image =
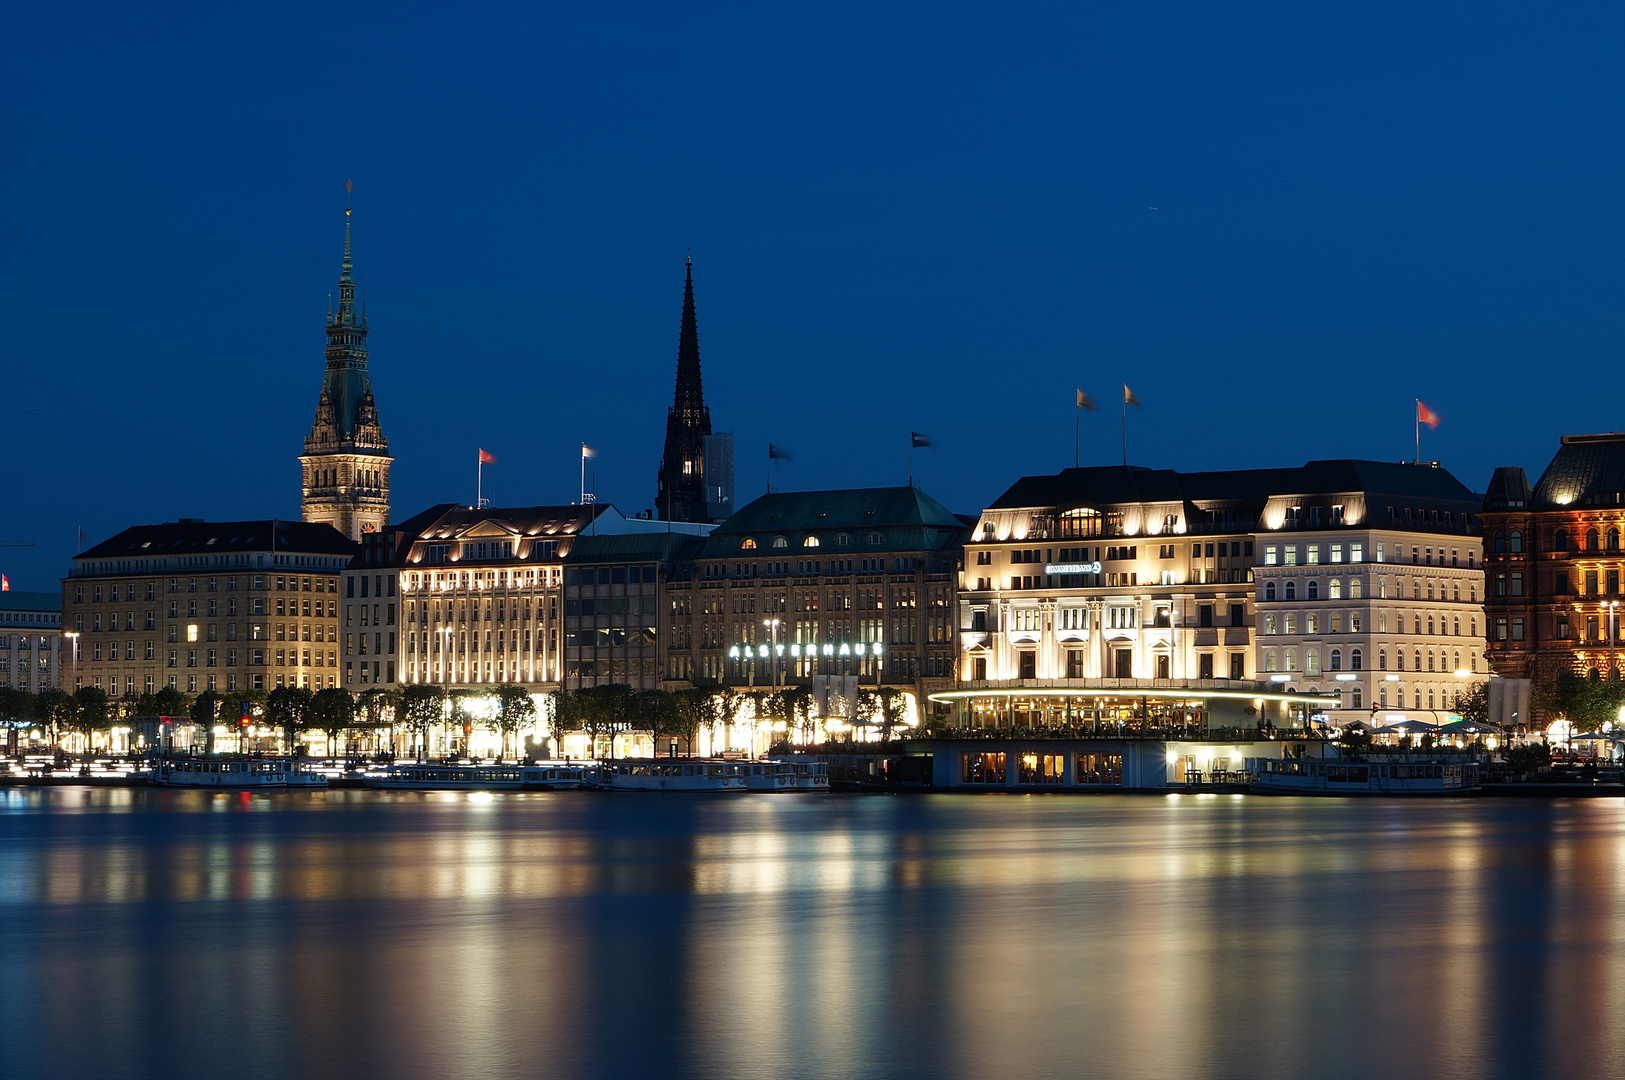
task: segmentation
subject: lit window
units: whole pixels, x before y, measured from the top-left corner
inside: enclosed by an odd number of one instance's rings
[[[742,550],[755,550],[758,546],[755,540],[752,538],[747,537],[741,542],[740,546]]]
[[[803,542],[803,548],[816,548],[820,546],[820,540],[815,536],[807,536]]]

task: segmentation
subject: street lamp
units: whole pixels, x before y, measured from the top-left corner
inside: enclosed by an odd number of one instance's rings
[[[778,632],[781,620],[777,619],[764,620],[764,625],[770,629],[771,663],[770,671],[774,690],[778,690]]]

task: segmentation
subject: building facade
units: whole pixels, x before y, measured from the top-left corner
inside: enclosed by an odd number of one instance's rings
[[[666,654],[680,651],[692,630],[687,620],[676,617],[677,608],[686,611],[687,603],[674,603],[673,597],[689,597],[695,557],[704,546],[705,536],[688,533],[666,532],[580,536],[572,546],[564,566],[564,688],[574,690],[615,683],[646,691],[667,686]]]
[[[1488,658],[1497,675],[1548,684],[1562,671],[1606,677],[1619,671],[1622,622],[1621,576],[1625,569],[1621,538],[1625,525],[1625,434],[1564,436],[1556,454],[1532,488],[1520,467],[1496,469],[1482,506],[1487,582]]]
[[[1298,693],[1336,701],[1345,721],[1375,705],[1430,700],[1441,709],[1486,669],[1479,655],[1483,589],[1475,496],[1440,468],[1330,460],[1293,468],[1187,474],[1123,466],[1071,469],[1054,476],[1022,478],[981,516],[966,551],[960,611],[960,717],[965,723],[1034,726],[1129,717],[1164,728],[1189,726],[1192,708],[1211,714],[1226,695],[1272,700],[1284,716]],[[1376,575],[1337,565],[1391,557],[1407,563],[1402,585],[1397,568]]]
[[[1370,710],[1417,711],[1435,723],[1490,672],[1483,655],[1484,581],[1481,528],[1477,519],[1481,500],[1441,467],[1354,461],[1311,462],[1268,499],[1255,540],[1259,558],[1255,571],[1257,667],[1265,679],[1305,693],[1336,695],[1340,704],[1326,712],[1336,724],[1370,717]]]
[[[391,459],[376,409],[368,369],[368,323],[364,304],[358,304],[351,257],[351,210],[346,209],[343,261],[338,286],[338,310],[329,312],[326,327],[326,368],[312,426],[301,456],[303,521],[329,524],[354,541],[388,523]]]
[[[130,698],[168,686],[190,693],[304,686],[312,689],[339,686],[339,582],[356,546],[329,524],[270,520],[223,522],[183,519],[177,522],[132,527],[78,555],[61,586],[62,627],[76,647],[65,661],[78,685],[101,687],[112,698]]]
[[[477,509],[448,505],[433,507],[408,521],[363,538],[359,553],[343,575],[343,685],[357,692],[376,686],[432,684],[462,689],[518,684],[541,694],[559,687],[564,671],[562,600],[565,562],[577,540],[631,533],[665,534],[669,530],[705,531],[705,526],[662,523],[649,519],[624,517],[612,504]]]
[[[6,591],[0,591],[0,686],[35,692],[51,688],[72,687],[71,681],[65,684],[61,663],[61,595],[51,593]]]
[[[968,525],[919,489],[904,487],[768,494],[747,505],[710,533],[691,565],[666,583],[665,611],[671,619],[662,643],[665,686],[710,685],[767,689],[810,685],[834,677],[855,678],[857,687],[894,687],[920,703],[928,693],[952,685],[955,659],[954,628],[960,558]]]

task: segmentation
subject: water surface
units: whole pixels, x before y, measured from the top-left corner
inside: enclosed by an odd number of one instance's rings
[[[1347,801],[1206,797],[479,795],[335,792],[250,796],[191,792],[8,789],[0,798],[0,1077],[990,1077],[1579,1077],[1620,1075],[1625,1033],[1625,810],[1620,800]]]

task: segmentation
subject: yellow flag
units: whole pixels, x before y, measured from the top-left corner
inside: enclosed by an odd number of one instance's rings
[[[1125,383],[1123,387],[1124,398],[1123,399],[1126,404],[1133,405],[1139,408],[1141,404],[1132,391]]]
[[[1077,389],[1076,394],[1076,404],[1078,408],[1090,411],[1095,411],[1096,407],[1096,403],[1081,391],[1081,389]]]

